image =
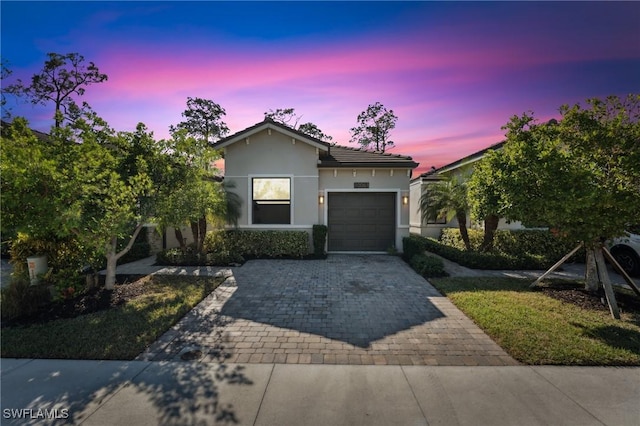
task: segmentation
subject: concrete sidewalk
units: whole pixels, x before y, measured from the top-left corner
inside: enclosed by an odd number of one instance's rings
[[[1,359],[3,424],[162,425],[204,425],[226,423],[254,425],[492,425],[637,425],[640,421],[640,368],[562,367],[470,367],[307,365],[265,364],[220,364],[184,362],[108,361]],[[45,409],[49,415],[58,415],[58,420],[45,420]]]

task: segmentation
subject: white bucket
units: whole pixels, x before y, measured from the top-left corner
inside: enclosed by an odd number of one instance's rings
[[[39,279],[38,275],[46,273],[48,269],[47,262],[47,255],[43,255],[39,256],[28,257],[27,261],[30,281],[31,285],[35,285],[39,283]]]

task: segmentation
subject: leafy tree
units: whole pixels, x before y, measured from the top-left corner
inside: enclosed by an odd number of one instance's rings
[[[92,61],[85,65],[83,56],[77,53],[69,53],[65,55],[54,53],[48,53],[48,57],[41,72],[32,76],[30,85],[26,85],[20,80],[10,88],[12,92],[26,95],[32,103],[45,105],[50,102],[54,102],[55,112],[54,116],[55,127],[59,128],[67,115],[80,108],[75,103],[73,96],[82,96],[85,92],[86,86],[97,83],[102,83],[108,79],[107,75],[101,73],[96,65]]]
[[[471,250],[471,246],[466,225],[467,219],[467,212],[469,208],[467,193],[467,181],[461,178],[455,177],[453,178],[429,184],[421,196],[420,200],[420,204],[423,220],[434,220],[441,216],[446,216],[448,222],[456,216],[461,236],[467,250]]]
[[[210,100],[188,97],[187,102],[187,109],[181,114],[186,120],[170,128],[172,135],[166,150],[175,153],[181,161],[182,173],[188,176],[183,182],[182,194],[175,194],[166,201],[178,208],[178,199],[181,199],[179,210],[184,213],[176,216],[183,219],[187,218],[191,227],[193,237],[198,251],[202,248],[206,234],[207,222],[207,216],[211,216],[224,199],[224,193],[220,191],[220,184],[213,179],[215,171],[212,167],[213,162],[219,158],[219,153],[212,149],[210,143],[226,135],[230,131],[222,119],[226,112],[221,106]],[[174,227],[174,231],[182,247],[185,241],[182,237],[180,227],[184,224],[179,221],[165,224]],[[186,198],[184,194],[189,194]]]
[[[226,112],[220,105],[210,100],[196,97],[196,98],[187,97],[187,108],[181,115],[186,119],[175,126],[169,127],[172,134],[178,130],[185,130],[187,134],[199,141],[214,142],[229,133],[229,129],[222,119]]]
[[[480,251],[490,251],[493,247],[494,237],[501,217],[504,213],[499,210],[501,193],[499,187],[493,184],[499,171],[499,164],[502,159],[502,152],[493,150],[486,153],[482,160],[475,165],[474,170],[469,180],[469,202],[471,209],[472,216],[476,219],[484,222],[484,233],[483,240]]]
[[[484,175],[486,184],[484,191],[487,198],[496,197],[497,212],[504,217],[529,223],[544,224],[571,240],[584,243],[591,258],[601,258],[603,241],[623,235],[626,227],[640,216],[640,95],[630,95],[624,99],[614,96],[603,99],[588,99],[585,107],[578,105],[560,107],[561,120],[541,123],[535,120],[533,114],[515,115],[507,125],[507,142],[501,152],[491,153],[482,160],[483,166],[475,171]],[[593,281],[588,279],[587,288],[593,291]],[[482,195],[482,187],[479,186],[474,193]]]
[[[269,118],[275,121],[283,124],[324,142],[331,143],[333,139],[333,137],[324,133],[316,124],[309,122],[298,125],[298,124],[302,117],[297,115],[294,108],[286,108],[282,109],[270,110],[265,113],[265,118]]]
[[[369,105],[367,109],[359,114],[357,118],[358,126],[351,128],[350,131],[352,136],[350,142],[359,144],[365,149],[371,147],[376,151],[385,153],[386,149],[395,146],[394,142],[389,139],[391,130],[395,128],[398,117],[394,114],[393,110],[389,110],[379,101],[374,104]]]
[[[18,116],[10,126],[2,126],[2,149],[0,149],[0,166],[1,184],[0,191],[1,225],[3,234],[11,234],[16,231],[22,231],[36,237],[40,237],[48,235],[51,229],[56,229],[60,215],[50,199],[58,194],[58,188],[63,178],[63,174],[59,169],[52,147],[44,144],[37,138],[29,128],[26,120]]]
[[[106,289],[113,289],[117,261],[130,250],[143,225],[153,219],[154,203],[168,194],[171,188],[159,191],[154,188],[153,177],[162,175],[164,155],[152,141],[152,136],[141,123],[135,132],[115,132],[105,125],[96,131],[88,121],[80,120],[74,124],[75,128],[63,127],[54,129],[48,140],[44,141],[34,137],[24,120],[17,118],[7,131],[2,133],[2,227],[39,236],[74,236],[85,247],[91,248],[105,256],[107,262]],[[119,239],[128,239],[128,244],[119,251],[117,245]],[[132,160],[130,152],[144,152]],[[82,143],[71,143],[75,138],[80,138]]]
[[[173,133],[170,140],[164,141],[164,149],[171,157],[171,164],[164,174],[164,185],[175,188],[166,198],[160,201],[156,207],[162,219],[160,223],[162,230],[166,227],[174,227],[174,231],[180,244],[184,249],[184,239],[180,228],[188,223],[191,227],[194,241],[200,249],[206,234],[206,219],[220,202],[218,198],[219,193],[216,189],[218,183],[212,180],[209,164],[217,158],[217,153],[206,144],[205,146],[195,139],[187,135],[186,131],[180,130]]]

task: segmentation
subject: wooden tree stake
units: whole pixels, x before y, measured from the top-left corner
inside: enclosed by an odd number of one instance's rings
[[[630,286],[633,291],[640,297],[640,289],[637,285],[615,259],[606,247],[603,247],[603,253],[605,257],[609,260],[616,270],[622,275],[625,280]]]
[[[609,277],[608,271],[605,264],[603,255],[602,246],[595,249],[596,262],[598,269],[598,275],[601,282],[605,291],[605,295],[609,306],[610,311],[612,315],[615,319],[620,319],[620,314],[619,310],[612,287]]]
[[[530,288],[534,288],[547,276],[553,272],[565,262],[583,246],[583,243],[581,243],[570,252],[566,255],[542,275],[534,282],[530,286]]]

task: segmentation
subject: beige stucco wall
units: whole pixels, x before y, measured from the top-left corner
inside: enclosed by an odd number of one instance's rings
[[[317,223],[318,185],[317,153],[316,148],[298,140],[294,143],[292,138],[274,130],[265,130],[252,135],[246,140],[239,141],[225,148],[225,182],[235,185],[232,191],[238,194],[243,201],[242,214],[238,222],[239,228],[250,229],[281,229],[308,228]],[[291,177],[292,225],[254,225],[250,223],[252,194],[250,180],[255,177]]]
[[[420,208],[420,199],[422,194],[432,181],[424,182],[419,180],[410,183],[410,233],[433,238],[439,238],[443,228],[454,227],[458,227],[458,223],[455,217],[445,224],[440,224],[428,223],[422,219],[422,212]],[[470,225],[469,217],[467,224]]]
[[[402,197],[409,196],[410,169],[374,169],[370,168],[344,169],[323,169],[319,173],[319,190],[324,194],[325,200],[329,200],[327,194],[331,192],[391,192],[396,194],[396,238],[395,245],[398,250],[402,252],[402,238],[409,236],[409,205],[402,204]],[[327,202],[319,208],[319,223],[327,225],[328,209]],[[358,189],[353,187],[355,182],[369,182],[369,188]]]

